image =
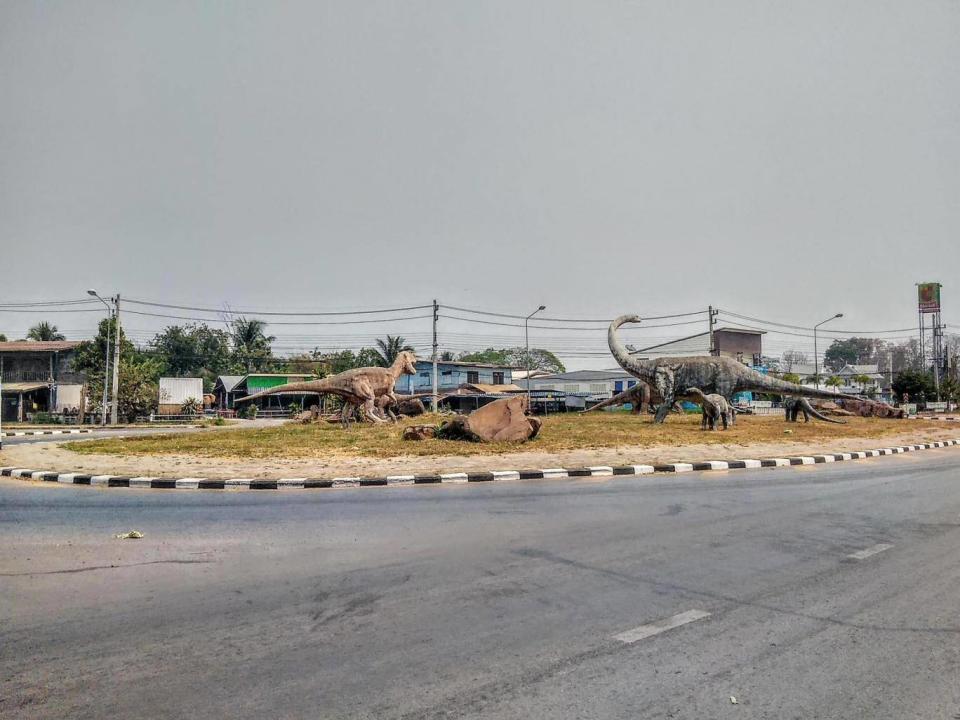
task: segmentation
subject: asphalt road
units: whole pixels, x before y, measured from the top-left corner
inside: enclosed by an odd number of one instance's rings
[[[57,442],[68,442],[108,438],[156,435],[161,434],[196,432],[200,429],[186,428],[137,428],[97,431],[89,433],[46,435],[31,435],[8,437],[2,437],[3,446],[11,445]],[[16,428],[7,427],[3,432],[15,432]]]
[[[960,450],[943,449],[827,466],[677,476],[321,491],[159,491],[0,483],[0,716],[7,718],[799,718],[960,718]],[[116,540],[111,535],[131,528],[145,532],[143,540]]]

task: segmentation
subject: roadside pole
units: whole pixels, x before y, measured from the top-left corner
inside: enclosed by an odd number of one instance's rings
[[[437,333],[439,305],[436,299],[433,299],[432,339],[432,412],[437,414],[438,408],[438,338]]]
[[[2,381],[2,365],[0,365],[0,450],[2,450],[2,440],[3,436],[2,429],[2,418],[3,404]]]
[[[111,424],[118,425],[119,388],[119,371],[121,346],[120,296],[118,292],[114,299],[115,311],[115,342],[113,372],[112,389]]]

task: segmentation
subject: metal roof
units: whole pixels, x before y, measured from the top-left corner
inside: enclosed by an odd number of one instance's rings
[[[2,392],[5,393],[13,392],[20,393],[48,387],[49,383],[27,382],[10,382],[2,384]]]
[[[613,370],[581,370],[562,373],[530,377],[531,384],[541,382],[569,381],[616,380],[628,378],[633,378],[633,376],[622,370],[617,369]],[[527,379],[523,379],[524,386]]]
[[[6,342],[0,342],[0,353],[19,353],[56,352],[69,350],[73,350],[81,344],[81,341],[8,341]]]
[[[230,392],[243,380],[245,376],[236,375],[220,375],[217,380],[217,385],[220,385],[224,388],[225,392]]]

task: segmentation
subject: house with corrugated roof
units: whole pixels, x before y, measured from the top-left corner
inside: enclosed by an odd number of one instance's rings
[[[87,379],[84,373],[75,371],[73,366],[79,341],[13,341],[0,343],[0,380],[2,384],[2,399],[0,403],[0,414],[4,421],[28,422],[33,414],[40,412],[78,414],[83,408],[83,389]]]

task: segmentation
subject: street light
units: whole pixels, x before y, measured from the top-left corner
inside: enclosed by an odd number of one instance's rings
[[[107,424],[108,386],[110,379],[110,346],[112,310],[108,302],[104,299],[92,288],[87,291],[88,295],[98,298],[104,304],[108,311],[108,334],[106,343],[105,360],[105,371],[103,392],[101,425],[105,426]]]
[[[525,319],[525,334],[526,356],[526,392],[529,410],[531,406],[530,403],[530,379],[531,367],[529,341],[529,329],[528,322],[531,317],[540,312],[546,309],[546,305],[540,305],[538,309],[529,314]]]
[[[813,327],[814,336],[815,364],[815,379],[817,390],[820,386],[819,369],[819,362],[817,346],[817,328],[822,325],[835,319],[842,318],[844,313],[838,313],[833,316],[819,323]]]

